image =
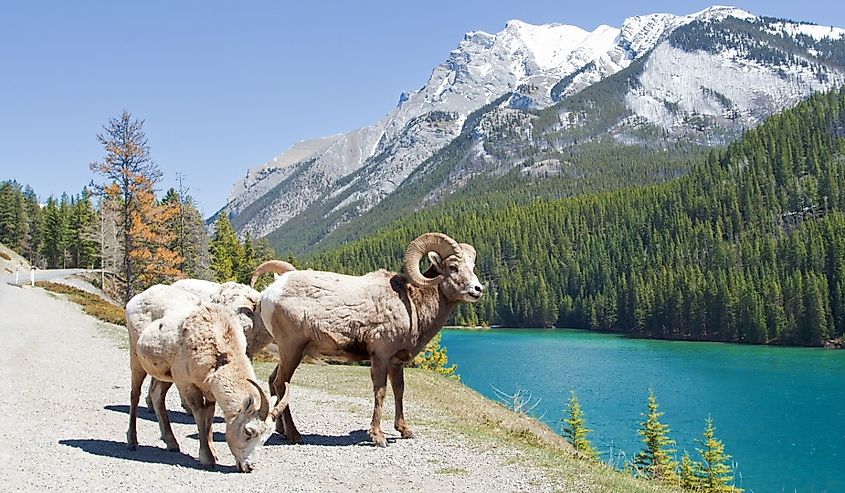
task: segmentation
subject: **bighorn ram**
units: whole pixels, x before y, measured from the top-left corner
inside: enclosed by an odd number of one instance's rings
[[[143,381],[148,373],[155,379],[152,392],[154,408],[158,419],[162,438],[169,450],[180,450],[172,431],[165,406],[166,392],[174,382],[196,418],[200,442],[199,460],[203,465],[213,466],[216,461],[211,432],[215,403],[221,406],[226,424],[226,440],[241,472],[250,472],[253,467],[251,456],[256,448],[264,442],[272,429],[271,422],[286,405],[289,397],[287,389],[271,413],[268,398],[257,383],[253,368],[246,354],[246,343],[243,331],[233,311],[221,305],[207,303],[191,293],[170,286],[156,285],[133,297],[125,307],[130,346],[131,386],[130,417],[127,439],[129,449],[134,450],[138,445],[136,430],[137,408]]]
[[[404,260],[404,275],[381,270],[357,277],[328,272],[305,270],[284,273],[261,294],[261,316],[266,327],[270,328],[280,352],[280,362],[273,384],[277,394],[283,392],[304,355],[337,357],[353,360],[370,360],[375,402],[369,435],[378,446],[385,447],[387,443],[381,429],[381,413],[388,375],[391,381],[395,399],[395,417],[394,426],[403,438],[413,438],[414,434],[405,421],[403,413],[404,367],[444,325],[458,302],[477,302],[482,296],[483,287],[474,273],[476,251],[471,245],[458,243],[442,233],[427,233],[415,239],[406,250]],[[277,430],[284,433],[290,441],[299,442],[301,437],[293,422],[289,408],[273,411],[284,416],[276,422]],[[427,254],[432,266],[425,276],[420,271],[420,261]]]

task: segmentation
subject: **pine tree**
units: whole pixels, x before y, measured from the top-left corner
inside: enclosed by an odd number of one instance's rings
[[[34,191],[31,187],[25,186],[23,194],[25,205],[27,221],[25,241],[25,248],[22,253],[29,261],[31,265],[36,265],[41,247],[42,238],[41,234],[42,220],[42,210]]]
[[[449,365],[446,349],[440,345],[441,339],[441,333],[437,333],[427,344],[421,352],[417,354],[409,365],[411,367],[421,368],[434,371],[455,380],[460,380],[460,378],[456,373],[457,367],[455,364]]]
[[[210,241],[209,248],[211,256],[211,268],[215,280],[219,282],[236,281],[238,276],[242,253],[240,244],[236,235],[226,215],[221,213],[215,223],[215,231]]]
[[[634,459],[634,466],[640,473],[647,478],[675,485],[679,480],[675,471],[677,465],[672,456],[674,452],[674,441],[668,438],[669,427],[658,420],[664,413],[658,411],[658,405],[652,389],[650,389],[648,399],[648,413],[643,415],[646,419],[641,424],[641,429],[637,432],[643,439],[645,446],[643,450],[637,453]]]
[[[23,245],[26,221],[25,220],[25,210],[23,197],[20,186],[17,182],[9,181],[0,182],[0,242],[12,249],[20,252]]]
[[[90,194],[86,187],[71,203],[69,223],[69,247],[73,266],[77,268],[93,268],[97,254],[97,246],[88,233],[92,228],[96,218],[96,214],[91,203]]]
[[[575,449],[585,457],[591,460],[598,460],[598,453],[592,446],[586,435],[592,430],[586,428],[581,407],[574,390],[572,390],[567,409],[569,417],[562,421],[567,425],[563,431],[564,437],[568,439]]]
[[[702,459],[697,471],[703,491],[717,493],[739,493],[743,490],[732,485],[733,478],[731,468],[728,464],[731,456],[724,453],[724,446],[722,442],[714,437],[713,419],[708,417],[706,421],[706,428],[703,435],[703,440],[696,440],[703,448],[696,448]]]
[[[239,264],[239,268],[236,274],[239,282],[245,284],[249,284],[253,273],[258,264],[258,263],[255,253],[255,246],[251,234],[247,232],[244,238],[241,249],[241,258]]]
[[[209,277],[208,268],[208,235],[205,229],[204,220],[193,199],[188,193],[188,189],[184,183],[184,176],[177,172],[178,189],[170,188],[162,199],[162,203],[170,204],[177,208],[178,212],[167,224],[167,228],[174,238],[169,248],[178,253],[182,260],[177,267],[186,277],[204,279]]]
[[[43,210],[43,220],[41,234],[43,240],[41,243],[41,252],[45,259],[47,268],[59,268],[63,259],[63,253],[65,249],[65,241],[68,237],[66,230],[67,225],[62,217],[59,205],[55,198],[51,196],[47,200],[46,204]]]
[[[697,474],[697,470],[700,468],[700,464],[691,460],[687,451],[685,451],[679,466],[679,479],[680,485],[683,489],[693,491],[700,491],[701,487],[700,479]]]

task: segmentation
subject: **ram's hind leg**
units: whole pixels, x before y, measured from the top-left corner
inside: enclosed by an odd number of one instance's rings
[[[415,434],[405,421],[403,407],[404,381],[404,362],[391,362],[387,372],[390,379],[394,396],[395,406],[394,428],[400,432],[402,438],[408,439],[415,438]]]
[[[131,387],[129,417],[129,427],[127,433],[127,445],[130,450],[136,450],[138,444],[136,427],[137,419],[137,409],[140,398],[142,384],[147,374],[141,365],[135,353],[135,349],[134,344],[131,344],[130,351]]]
[[[150,387],[149,395],[153,403],[154,408],[159,424],[161,435],[161,439],[165,442],[167,450],[174,451],[179,451],[179,446],[173,433],[169,417],[167,413],[165,400],[167,392],[172,385],[172,382],[163,381],[154,379]]]

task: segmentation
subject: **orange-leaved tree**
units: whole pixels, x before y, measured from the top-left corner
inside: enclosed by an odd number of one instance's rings
[[[90,169],[105,178],[106,182],[101,185],[94,185],[94,190],[115,200],[119,213],[122,249],[124,253],[121,271],[125,284],[124,301],[128,301],[138,289],[143,289],[151,284],[179,276],[179,271],[176,267],[182,259],[166,246],[171,240],[164,225],[173,214],[172,207],[158,203],[155,198],[155,186],[161,178],[161,172],[151,158],[146,136],[143,131],[143,120],[133,118],[126,110],[120,116],[110,119],[102,134],[98,134],[97,139],[103,146],[106,154],[102,162],[91,162]]]

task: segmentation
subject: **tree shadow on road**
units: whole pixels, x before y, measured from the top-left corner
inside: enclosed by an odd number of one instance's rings
[[[207,469],[195,458],[181,452],[170,451],[154,446],[138,445],[137,450],[129,451],[125,442],[117,442],[109,440],[91,439],[66,439],[58,440],[60,444],[82,450],[93,455],[110,457],[140,462],[161,464],[184,467],[212,472],[231,473],[237,473],[239,469],[235,465],[229,466],[218,465],[212,470]]]
[[[195,421],[191,415],[181,411],[168,410],[168,415],[172,424],[195,424]],[[150,421],[157,422],[157,418],[153,410],[143,406],[138,406],[138,418]],[[103,409],[123,413],[128,415],[129,411],[129,405],[106,405]],[[213,423],[222,423],[224,422],[223,418],[215,415]]]

